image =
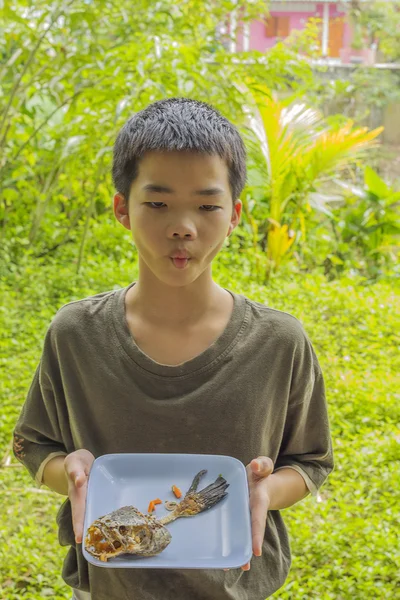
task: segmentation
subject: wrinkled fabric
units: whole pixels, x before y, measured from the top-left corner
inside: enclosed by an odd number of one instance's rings
[[[72,600],[91,600],[91,595],[90,593],[75,589],[73,589],[73,591]]]

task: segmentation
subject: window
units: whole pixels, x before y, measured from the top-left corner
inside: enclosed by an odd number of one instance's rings
[[[266,37],[277,37],[284,38],[288,36],[290,31],[290,15],[280,16],[274,16],[270,15],[267,19],[266,24]]]

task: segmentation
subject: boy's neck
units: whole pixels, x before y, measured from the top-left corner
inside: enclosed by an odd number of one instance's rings
[[[233,306],[233,298],[229,293],[214,282],[211,278],[205,281],[200,278],[186,286],[176,287],[168,286],[157,280],[147,282],[139,279],[135,285],[129,289],[126,295],[125,304],[127,313],[133,314],[147,325],[172,330],[176,327],[185,328],[190,328],[206,322],[211,318],[217,318]]]

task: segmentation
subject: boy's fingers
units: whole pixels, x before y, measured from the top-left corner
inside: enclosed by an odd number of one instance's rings
[[[92,454],[84,450],[79,450],[68,455],[65,460],[64,466],[68,482],[68,494],[71,504],[73,528],[76,542],[82,543],[85,511],[88,477],[94,458]]]
[[[266,477],[272,473],[274,468],[274,464],[271,458],[265,456],[261,456],[256,459],[252,460],[250,464],[252,470],[257,476],[262,477]]]
[[[76,475],[74,482],[76,487],[80,487],[84,484],[86,480],[86,476],[84,474],[80,473],[81,474]]]
[[[82,542],[84,520],[86,497],[87,486],[85,485],[80,488],[72,490],[70,495],[72,515],[73,528],[77,544]]]
[[[268,495],[261,488],[254,491],[252,495],[250,504],[251,512],[251,518],[252,540],[253,552],[255,556],[261,556],[262,546],[263,539],[264,539],[266,523],[268,511]]]
[[[67,456],[64,462],[64,467],[68,477],[75,481],[75,478],[81,474],[85,475],[85,469],[84,471],[85,466],[80,458],[72,454]]]

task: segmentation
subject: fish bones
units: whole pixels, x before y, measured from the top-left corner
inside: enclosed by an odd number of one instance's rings
[[[161,553],[169,544],[172,537],[165,525],[180,517],[189,517],[194,516],[210,508],[223,499],[227,494],[226,490],[229,485],[221,475],[212,484],[197,492],[197,487],[202,476],[206,474],[207,470],[202,470],[195,477],[188,491],[182,501],[178,503],[171,513],[160,519],[142,513],[133,506],[125,506],[95,520],[89,527],[84,541],[87,552],[104,562],[121,554],[127,553],[142,557],[150,557]]]

